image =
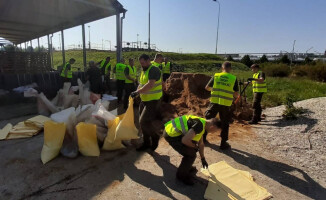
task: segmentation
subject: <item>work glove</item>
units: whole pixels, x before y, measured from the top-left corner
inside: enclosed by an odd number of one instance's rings
[[[140,94],[136,91],[133,92],[129,95],[133,98],[137,97],[137,96]]]
[[[248,78],[247,81],[254,81],[256,79],[252,78]]]
[[[205,158],[202,158],[201,160],[203,168],[208,168],[208,164]]]

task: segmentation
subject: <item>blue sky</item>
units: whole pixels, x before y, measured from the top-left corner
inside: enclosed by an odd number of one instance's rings
[[[295,51],[304,52],[311,47],[315,47],[309,52],[324,52],[326,48],[326,28],[325,24],[326,20],[326,0],[220,0],[221,8],[218,53],[269,53],[280,52],[280,50],[291,51],[293,42],[296,39],[296,44]],[[218,9],[218,4],[212,0],[151,0],[151,43],[156,45],[159,50],[189,53],[200,52],[215,53],[215,48],[216,32]],[[148,40],[148,0],[119,0],[128,11],[127,11],[123,29],[123,41],[136,41],[139,33],[139,40],[145,42]],[[115,32],[115,16],[86,24],[86,39],[88,42],[88,25],[91,25],[91,42],[101,46],[103,38],[105,48],[109,46],[108,40],[112,41],[112,46],[115,46],[116,37]],[[81,27],[76,27],[65,31],[65,46],[73,44],[81,44]],[[55,47],[59,45],[59,34],[55,33],[53,39]],[[47,43],[46,38],[42,38],[43,45]],[[32,46],[36,45],[35,39]]]

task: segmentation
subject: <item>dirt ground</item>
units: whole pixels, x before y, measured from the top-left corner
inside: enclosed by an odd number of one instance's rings
[[[132,147],[123,150],[112,152],[102,151],[99,158],[79,156],[75,159],[68,159],[60,156],[45,165],[41,164],[40,155],[43,143],[43,133],[32,138],[7,141],[0,141],[0,199],[152,199],[203,199],[208,179],[198,172],[195,186],[186,186],[175,179],[175,173],[181,159],[180,155],[176,152],[162,139],[155,153],[139,153]],[[224,160],[229,164],[237,169],[248,170],[254,177],[257,183],[266,188],[277,199],[326,199],[326,189],[301,169],[276,156],[266,148],[264,142],[259,140],[248,125],[233,123],[230,128],[230,142],[232,150],[221,152],[219,148],[220,139],[218,135],[208,135],[209,144],[205,148],[206,157],[209,164]],[[29,118],[29,116],[8,120],[14,123]],[[201,165],[199,155],[194,165],[200,170]],[[0,127],[4,126],[8,121],[0,121]]]

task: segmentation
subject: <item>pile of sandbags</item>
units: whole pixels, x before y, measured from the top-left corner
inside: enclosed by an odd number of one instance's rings
[[[33,117],[22,122],[19,122],[17,125],[13,126],[9,123],[2,129],[0,131],[0,140],[12,139],[25,138],[31,137],[37,134],[43,130],[44,124],[47,121],[51,120],[50,118],[40,115]]]
[[[121,142],[125,140],[138,139],[138,131],[134,123],[133,99],[129,98],[129,107],[126,112],[126,113],[120,116],[116,116],[106,110],[102,104],[101,100],[98,100],[95,105],[79,106],[76,110],[72,107],[51,115],[52,120],[44,124],[44,143],[41,155],[41,159],[44,164],[55,158],[60,152],[64,157],[75,158],[80,153],[85,156],[100,156],[100,147],[104,150],[117,150],[125,147]]]

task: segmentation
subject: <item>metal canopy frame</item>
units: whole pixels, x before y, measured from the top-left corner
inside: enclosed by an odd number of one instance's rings
[[[0,36],[16,45],[24,43],[26,49],[26,43],[34,39],[55,33],[61,31],[62,35],[62,44],[64,44],[63,30],[82,25],[84,28],[84,24],[104,18],[116,15],[117,19],[117,60],[120,61],[122,49],[122,21],[127,10],[116,0],[0,0]],[[84,30],[86,29],[82,28],[83,50],[83,55],[84,67],[86,67],[85,34]],[[50,42],[48,42],[48,49],[52,48]],[[63,60],[65,60],[64,55],[64,47],[63,50]],[[123,17],[119,18],[121,13],[123,13]]]

